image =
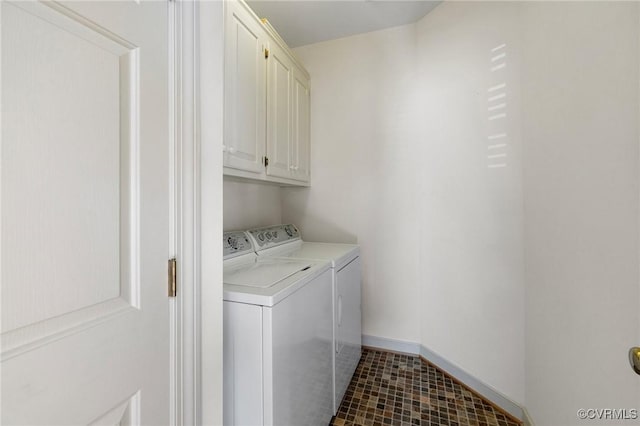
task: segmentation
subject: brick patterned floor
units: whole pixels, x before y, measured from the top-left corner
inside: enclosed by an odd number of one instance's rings
[[[466,425],[481,426],[519,426],[519,423],[496,408],[477,394],[467,389],[433,366],[424,362],[417,356],[404,355],[363,348],[362,358],[332,424],[336,426],[349,425],[437,425],[460,426]]]

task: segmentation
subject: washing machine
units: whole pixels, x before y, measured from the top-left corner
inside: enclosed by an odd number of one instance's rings
[[[223,303],[224,331],[223,362],[224,386],[223,417],[225,425],[326,425],[331,421],[333,397],[332,365],[333,353],[332,292],[332,276],[329,262],[324,261],[288,258],[257,257],[249,235],[244,232],[225,232],[223,238],[224,270]]]
[[[361,327],[361,269],[360,250],[358,245],[346,244],[307,242],[302,240],[299,230],[292,224],[286,224],[254,229],[248,231],[259,258],[313,259],[331,262],[333,303],[333,387],[333,413],[336,414],[342,400],[361,357],[362,332]]]

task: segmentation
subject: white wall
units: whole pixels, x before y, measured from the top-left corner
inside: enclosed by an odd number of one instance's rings
[[[283,189],[283,220],[298,224],[306,240],[357,242],[363,251],[363,334],[419,342],[514,400],[524,403],[524,291],[522,261],[522,201],[518,127],[517,92],[509,93],[512,122],[502,123],[500,129],[489,129],[487,116],[487,88],[498,78],[513,80],[513,71],[501,76],[488,72],[491,48],[512,39],[514,28],[508,23],[515,13],[514,6],[490,4],[443,4],[417,24],[302,47],[295,50],[312,76],[312,185],[310,189]],[[509,131],[507,168],[487,168],[487,136],[491,130]]]
[[[356,242],[361,245],[363,264],[363,334],[418,342],[420,338],[420,301],[418,297],[421,277],[417,247],[418,241],[413,231],[418,224],[419,212],[414,208],[420,150],[415,150],[421,143],[415,124],[419,98],[415,90],[415,35],[413,25],[306,46],[295,50],[312,76],[311,115],[312,154],[311,159],[311,189],[283,189],[283,221],[298,224],[304,239],[314,241]]]
[[[235,230],[242,230],[282,223],[281,206],[281,198],[280,187],[274,185],[234,180],[225,176],[223,186],[223,227],[224,231]]]
[[[518,3],[482,2],[475,3],[445,2],[417,23],[417,54],[420,58],[419,79],[421,98],[420,140],[416,153],[421,162],[411,178],[419,182],[413,207],[419,211],[420,258],[419,263],[424,272],[421,279],[421,343],[520,404],[524,403],[524,323],[523,216],[518,52],[519,48]],[[502,113],[507,115],[502,118],[493,117]],[[503,98],[488,100],[504,94]],[[502,64],[507,66],[491,71]]]
[[[527,318],[526,335],[526,406],[538,426],[580,424],[575,412],[580,408],[639,408],[640,380],[630,369],[627,359],[628,348],[639,343],[638,303],[640,299],[638,273],[638,86],[640,79],[638,71],[638,3],[569,2],[565,3],[529,3],[523,5],[523,92],[525,149],[526,237]],[[581,424],[613,423],[588,419]],[[628,419],[624,424],[640,424]]]

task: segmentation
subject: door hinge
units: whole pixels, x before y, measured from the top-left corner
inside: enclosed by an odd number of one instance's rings
[[[265,167],[268,167],[269,163],[269,161],[268,157],[264,156],[266,157],[263,157],[263,162]]]
[[[176,258],[168,259],[168,297],[176,297],[177,293],[177,263]]]
[[[268,59],[269,55],[269,49],[267,48],[266,47],[264,51],[265,59]]]

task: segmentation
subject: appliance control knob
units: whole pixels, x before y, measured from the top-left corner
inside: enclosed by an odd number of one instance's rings
[[[232,249],[237,250],[238,248],[238,242],[237,238],[233,236],[229,236],[227,240],[227,242]]]

